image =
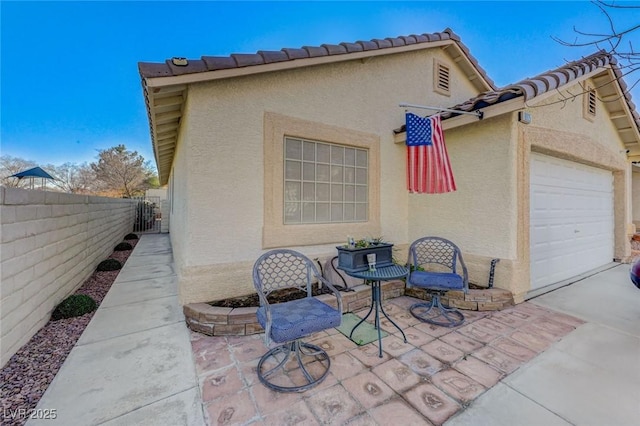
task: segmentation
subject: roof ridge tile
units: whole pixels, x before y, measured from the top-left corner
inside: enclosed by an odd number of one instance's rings
[[[344,46],[348,53],[359,52],[365,51],[362,45],[358,43],[342,42],[341,41],[340,45]]]
[[[303,50],[304,48],[308,53],[310,58],[315,57],[327,56],[330,54],[324,46],[303,46]]]
[[[257,53],[262,56],[265,64],[277,62],[289,61],[289,58],[287,54],[281,50],[277,51],[269,51],[259,50]]]
[[[243,67],[257,65],[261,65],[265,63],[263,58],[260,54],[256,53],[235,53],[230,55],[236,62],[239,67]]]
[[[302,59],[309,58],[309,53],[306,49],[300,48],[284,48],[281,50],[286,53],[289,58],[289,60]]]
[[[393,47],[393,46],[392,42],[387,39],[373,39],[372,41],[377,44],[379,48],[383,49],[384,48],[388,48]]]
[[[360,44],[363,48],[364,51],[373,50],[378,50],[379,48],[378,44],[373,41],[357,41],[356,43]]]
[[[348,52],[345,46],[341,45],[329,44],[323,44],[320,46],[324,47],[327,51],[329,55],[337,55],[344,54],[348,53]]]

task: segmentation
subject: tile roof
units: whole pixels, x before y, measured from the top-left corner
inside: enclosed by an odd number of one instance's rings
[[[640,116],[636,110],[635,105],[624,81],[622,73],[617,64],[617,60],[610,54],[603,50],[586,57],[566,64],[558,68],[507,86],[501,89],[484,92],[473,98],[449,108],[466,112],[474,111],[518,97],[523,97],[525,102],[545,93],[558,89],[570,82],[604,67],[610,66],[624,96],[625,101],[632,115],[633,120],[640,131]],[[460,115],[453,112],[442,112],[441,116],[443,120]],[[406,131],[404,124],[401,128],[393,130],[397,134]],[[607,80],[601,87],[611,82]]]
[[[149,78],[165,77],[256,66],[312,58],[325,57],[370,51],[389,49],[405,46],[434,43],[438,41],[449,40],[455,41],[476,69],[491,87],[495,87],[493,82],[471,54],[466,46],[460,42],[460,37],[447,27],[444,31],[439,32],[380,39],[374,39],[367,41],[345,42],[337,44],[323,44],[319,46],[304,46],[300,48],[284,48],[278,51],[269,51],[261,50],[255,53],[245,54],[232,54],[228,56],[203,56],[199,59],[171,58],[162,63],[139,62],[138,66],[142,79]]]

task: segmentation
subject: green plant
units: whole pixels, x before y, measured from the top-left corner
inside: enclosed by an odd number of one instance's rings
[[[100,262],[100,263],[97,267],[97,271],[111,271],[118,270],[122,268],[122,266],[121,262],[116,259],[110,258]]]
[[[68,297],[61,302],[53,311],[51,319],[55,321],[68,318],[77,317],[92,312],[97,309],[97,304],[94,299],[87,295],[81,294],[76,294]]]
[[[356,241],[355,243],[355,247],[358,248],[364,248],[368,247],[372,245],[377,245],[383,243],[384,243],[383,237],[378,237],[374,238],[368,237]]]
[[[125,251],[132,250],[133,248],[131,244],[126,242],[122,242],[115,246],[114,251]]]
[[[124,240],[137,240],[139,238],[136,234],[132,233],[128,233],[124,238]]]

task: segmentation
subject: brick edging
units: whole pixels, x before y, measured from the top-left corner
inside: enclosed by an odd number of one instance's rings
[[[184,306],[183,310],[186,320],[187,326],[194,331],[213,336],[237,336],[258,334],[264,331],[257,321],[256,315],[257,307],[231,308],[212,306],[206,303],[192,303]],[[444,303],[461,309],[472,310],[500,310],[513,304],[513,296],[508,290],[495,289],[471,289],[466,295],[461,291],[449,291],[442,299]],[[369,285],[358,285],[348,292],[341,292],[344,312],[355,312],[371,305],[371,290]],[[425,300],[430,300],[427,290],[415,288],[405,288],[405,282],[398,280],[381,283],[382,299],[384,300],[406,295]],[[328,293],[317,297],[326,303],[336,306],[336,298]]]

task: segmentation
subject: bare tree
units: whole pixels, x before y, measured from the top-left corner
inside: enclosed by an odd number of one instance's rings
[[[153,174],[149,163],[145,162],[144,158],[135,151],[128,151],[124,145],[119,145],[111,148],[99,151],[98,162],[89,164],[95,174],[96,182],[99,186],[98,189],[104,195],[130,197],[142,194],[146,189],[150,187],[149,181]]]
[[[52,181],[53,186],[64,192],[79,194],[92,194],[95,190],[95,174],[91,167],[86,163],[78,164],[68,162],[59,166],[49,165],[47,167],[52,173],[56,180]]]
[[[0,157],[0,181],[3,186],[8,187],[26,188],[29,186],[29,182],[23,179],[18,179],[9,176],[37,166],[35,162],[17,157],[13,157],[9,155],[4,155]]]
[[[640,76],[638,76],[640,68],[640,52],[636,51],[631,40],[631,36],[640,33],[640,24],[632,24],[628,27],[619,28],[612,17],[612,12],[622,10],[626,13],[632,9],[640,10],[640,5],[635,5],[609,1],[596,0],[591,2],[601,10],[608,24],[608,28],[603,32],[591,32],[582,30],[574,26],[573,30],[577,34],[575,40],[571,41],[563,40],[556,37],[551,37],[556,41],[564,46],[577,47],[593,46],[599,50],[603,50],[612,55],[617,60],[617,65],[621,72],[621,76],[628,80],[631,76],[631,83],[628,84],[627,91],[633,89],[640,81]]]

